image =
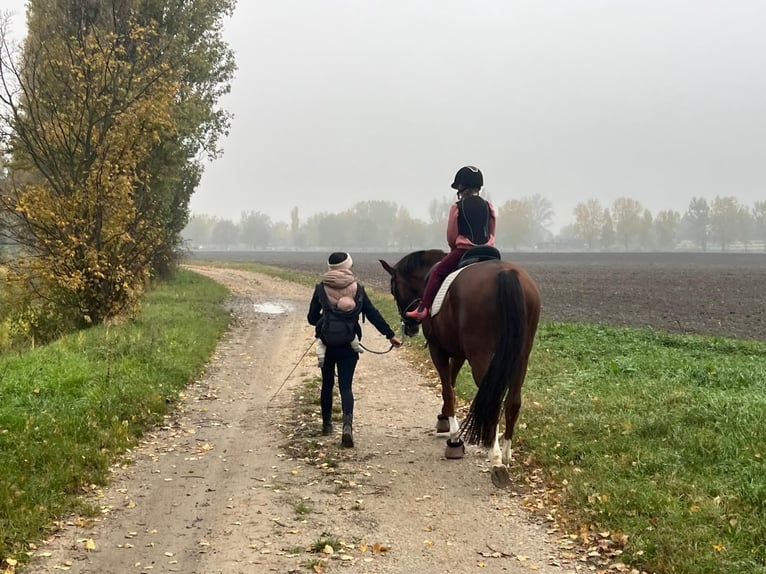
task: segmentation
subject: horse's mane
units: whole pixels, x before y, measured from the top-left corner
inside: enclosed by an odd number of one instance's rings
[[[429,250],[421,250],[413,252],[405,256],[396,265],[396,270],[406,277],[421,269],[432,265],[442,257],[432,260],[430,256],[437,254],[443,257],[444,253],[442,250],[434,249]]]

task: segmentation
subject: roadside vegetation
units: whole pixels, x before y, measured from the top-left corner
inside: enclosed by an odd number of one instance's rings
[[[0,566],[24,561],[31,544],[41,539],[54,522],[70,512],[97,512],[80,497],[93,485],[105,485],[111,467],[125,449],[135,444],[147,427],[162,420],[186,385],[201,374],[222,332],[228,327],[229,316],[222,304],[228,293],[222,286],[195,274],[181,271],[172,282],[160,286],[144,296],[141,313],[134,318],[117,324],[106,324],[65,336],[48,345],[16,353],[0,354],[0,531]]]

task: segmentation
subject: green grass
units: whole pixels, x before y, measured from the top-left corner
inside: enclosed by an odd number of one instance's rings
[[[526,453],[534,456],[556,485],[563,485],[564,504],[573,527],[622,533],[629,536],[622,560],[646,570],[661,573],[766,573],[766,415],[766,343],[666,334],[648,330],[547,323],[540,326],[524,391],[524,404],[516,433]],[[469,401],[475,389],[464,369],[460,386],[464,398]]]
[[[71,511],[89,512],[79,497],[85,485],[106,483],[110,463],[127,447],[135,443],[147,426],[159,420],[172,407],[178,392],[199,374],[213,351],[220,335],[227,327],[229,319],[221,304],[229,292],[211,280],[186,272],[180,272],[176,280],[147,294],[140,317],[120,325],[97,327],[65,337],[54,343],[25,353],[0,357],[0,540],[0,560],[14,556],[21,559],[29,543],[39,540],[53,520]]]

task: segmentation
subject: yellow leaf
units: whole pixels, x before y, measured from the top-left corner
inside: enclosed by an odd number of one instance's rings
[[[92,539],[87,539],[85,542],[85,549],[89,551],[95,550],[96,549],[96,545],[94,540]]]

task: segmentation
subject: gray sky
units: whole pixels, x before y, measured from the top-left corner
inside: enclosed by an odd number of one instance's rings
[[[763,0],[364,0],[240,0],[235,17],[226,23],[225,37],[235,51],[239,68],[231,94],[222,103],[235,115],[222,159],[208,165],[201,186],[192,199],[191,211],[238,220],[241,211],[263,211],[276,220],[288,221],[290,208],[298,205],[302,218],[320,211],[340,211],[363,199],[388,199],[408,208],[412,215],[426,219],[429,200],[453,196],[449,186],[458,167],[474,163],[485,173],[485,190],[496,204],[537,193],[550,199],[556,211],[556,227],[571,220],[574,204],[596,196],[607,206],[619,196],[632,196],[653,212],[669,208],[683,212],[693,196],[733,195],[747,205],[766,198],[766,5]],[[23,6],[20,0],[2,3]]]

